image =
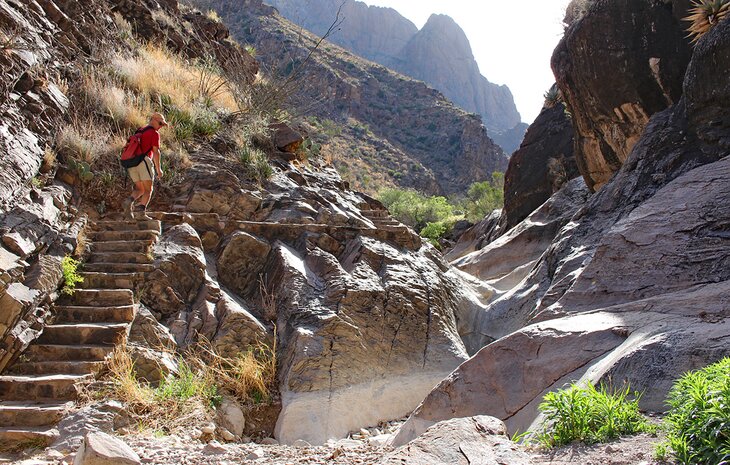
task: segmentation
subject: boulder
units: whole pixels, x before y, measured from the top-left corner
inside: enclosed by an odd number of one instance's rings
[[[287,153],[296,153],[304,140],[301,134],[300,134],[284,123],[277,123],[270,126],[273,132],[273,140],[275,148]]]
[[[227,295],[223,295],[216,305],[216,315],[220,321],[212,341],[213,345],[220,354],[234,355],[240,352],[245,351],[260,344],[270,342],[271,338],[265,326],[243,307],[242,303]]]
[[[575,155],[579,169],[591,191],[599,190],[623,164],[644,130],[651,116],[679,101],[684,75],[691,56],[691,50],[682,19],[686,14],[688,2],[680,0],[665,2],[636,2],[632,0],[610,0],[590,3],[581,14],[581,20],[572,22],[553,54],[552,67],[559,87],[571,113],[576,136]]]
[[[163,315],[175,314],[190,305],[194,302],[204,281],[206,264],[201,241],[196,231],[189,224],[181,224],[171,228],[162,235],[159,242],[154,246],[155,264],[156,270],[147,275],[141,287],[141,301],[151,309]]]
[[[402,464],[417,465],[500,465],[504,464],[517,465],[526,465],[532,463],[528,454],[507,436],[505,424],[496,418],[487,416],[475,416],[463,418],[456,418],[437,423],[426,430],[422,435],[383,458],[377,465],[398,465]]]
[[[237,437],[242,437],[245,425],[245,419],[244,414],[239,404],[235,401],[229,398],[225,398],[217,409],[217,423],[221,426]]]
[[[266,241],[245,232],[235,232],[227,242],[218,258],[217,267],[220,274],[221,282],[243,296],[247,294],[258,287],[261,272],[272,246]]]
[[[74,461],[74,465],[141,465],[140,457],[125,443],[119,439],[102,432],[88,433],[84,439],[83,443],[77,452]]]

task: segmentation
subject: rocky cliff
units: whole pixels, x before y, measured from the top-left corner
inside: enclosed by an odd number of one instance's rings
[[[450,17],[443,15],[432,15],[421,30],[393,9],[367,5],[357,1],[347,1],[342,10],[343,24],[328,40],[356,54],[426,83],[438,90],[463,109],[481,115],[491,138],[498,140],[507,153],[512,153],[519,145],[526,127],[522,124],[511,93],[507,86],[490,83],[481,73],[473,55],[470,43],[463,31]],[[318,35],[323,35],[331,24],[341,2],[333,0],[272,0],[265,3],[275,6],[284,17]]]
[[[686,67],[674,62],[688,56],[678,19],[686,14],[686,5],[663,2],[631,3],[616,0],[593,3],[569,28],[553,59],[558,77],[581,76],[558,83],[570,98],[581,174],[597,192],[590,196],[580,177],[568,183],[525,220],[480,250],[455,257],[454,265],[491,285],[495,292],[484,300],[484,310],[474,317],[473,348],[488,344],[432,391],[403,427],[396,442],[403,443],[440,419],[486,413],[505,419],[512,430],[535,427],[536,409],[544,393],[573,380],[623,382],[644,393],[639,403],[647,410],[664,411],[666,394],[677,375],[726,356],[730,342],[729,309],[723,297],[730,283],[726,270],[730,244],[727,239],[727,182],[720,182],[728,169],[727,143],[730,132],[730,81],[724,70],[729,64],[730,21],[722,22],[697,44]],[[592,64],[567,59],[588,50],[632,50],[632,57],[662,56],[659,61],[676,64],[649,79],[652,60],[627,61],[611,76],[632,89],[615,91]],[[652,117],[649,103],[641,112],[618,112],[625,95],[662,95],[662,107]],[[620,144],[627,152],[623,163],[615,156],[616,168],[600,177],[594,167],[604,163]],[[625,34],[614,35],[602,26],[629,13],[634,21]],[[598,120],[606,122],[605,131],[581,133],[588,121],[596,130]],[[659,92],[660,82],[683,82],[682,86]],[[592,117],[600,108],[616,108],[611,117]],[[678,47],[675,56],[661,55],[662,47]],[[591,153],[585,149],[598,137],[604,138]],[[576,100],[587,88],[603,90]],[[678,76],[677,81],[663,81],[660,76]]]
[[[488,136],[488,132],[477,115],[468,114],[456,107],[439,93],[423,84],[356,56],[336,46],[324,42],[306,63],[306,79],[297,84],[297,90],[310,104],[309,113],[326,120],[333,120],[344,127],[342,133],[323,146],[323,151],[333,157],[336,165],[353,172],[358,164],[369,166],[367,174],[360,174],[360,178],[376,176],[385,171],[395,184],[419,189],[432,194],[463,194],[471,183],[489,179],[492,172],[506,170],[507,156]],[[271,8],[253,0],[242,4],[226,0],[201,2],[215,7],[240,41],[254,45],[265,67],[285,76],[298,63],[303,63],[319,39],[280,16]],[[358,143],[353,144],[352,130]]]

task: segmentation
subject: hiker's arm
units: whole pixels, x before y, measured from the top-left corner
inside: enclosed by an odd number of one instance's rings
[[[153,161],[157,175],[162,178],[163,173],[161,169],[160,154],[159,147],[153,147]]]

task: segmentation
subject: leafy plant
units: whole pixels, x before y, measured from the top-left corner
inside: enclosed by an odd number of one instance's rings
[[[561,92],[555,84],[544,94],[544,108],[552,108],[558,104],[563,103],[563,97]]]
[[[437,196],[427,197],[414,190],[405,189],[388,188],[381,191],[378,195],[379,199],[388,209],[391,215],[403,223],[412,227],[418,231],[423,230],[430,223],[440,222],[454,216],[454,208],[445,197]]]
[[[544,447],[554,447],[577,441],[588,443],[604,442],[622,435],[644,432],[654,432],[656,428],[647,423],[646,419],[639,413],[638,406],[639,393],[631,393],[628,385],[613,392],[604,384],[597,388],[591,384],[584,387],[573,383],[569,388],[547,393],[538,409],[546,416],[546,428],[535,437]]]
[[[204,374],[193,370],[187,362],[181,358],[179,361],[179,366],[178,373],[170,375],[162,380],[161,384],[154,390],[154,398],[159,402],[164,402],[168,401],[181,402],[187,401],[194,398],[201,398],[208,402],[212,407],[220,404],[221,397],[218,393],[217,388],[212,379]]]
[[[693,0],[692,7],[689,11],[689,15],[684,19],[690,23],[688,30],[688,37],[693,37],[692,42],[695,43],[705,34],[721,21],[725,19],[730,12],[730,0]]]
[[[676,381],[668,397],[670,408],[666,419],[669,429],[667,436],[667,444],[679,462],[685,464],[730,464],[730,356],[703,369],[689,372]]]
[[[480,221],[494,210],[502,208],[504,204],[504,174],[500,172],[492,172],[492,180],[474,183],[468,189],[466,200],[462,203],[462,207],[468,220],[474,222]]]
[[[78,269],[80,262],[67,255],[62,259],[61,263],[63,280],[64,284],[62,290],[63,294],[71,295],[74,293],[76,284],[83,282],[84,278],[78,274]]]

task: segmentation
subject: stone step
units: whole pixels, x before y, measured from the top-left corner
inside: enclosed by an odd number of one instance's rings
[[[80,288],[89,289],[133,289],[142,278],[142,273],[115,273],[93,272],[83,272],[79,275],[85,280],[79,284]]]
[[[369,218],[386,218],[389,216],[389,212],[386,210],[361,210],[361,214],[366,217]]]
[[[0,376],[0,391],[4,400],[10,401],[27,400],[31,399],[35,401],[50,400],[74,400],[77,396],[76,384],[86,381],[92,378],[90,375],[75,375],[58,374],[54,375],[34,375],[12,376]]]
[[[12,427],[16,428],[25,427],[37,427],[51,425],[57,423],[69,409],[71,404],[64,402],[34,403],[35,402],[19,402],[0,402],[0,427]]]
[[[151,240],[122,240],[118,241],[95,242],[91,243],[91,250],[96,253],[97,252],[130,252],[147,253],[153,241]]]
[[[85,272],[117,273],[147,273],[155,270],[155,264],[123,263],[99,263],[86,263],[83,268]]]
[[[129,325],[126,323],[76,323],[72,324],[61,324],[47,325],[36,341],[40,344],[79,344],[83,345],[88,344],[106,344],[113,345],[123,340],[127,333]]]
[[[159,231],[153,230],[134,230],[132,231],[93,231],[89,233],[92,241],[97,242],[107,242],[111,241],[115,242],[122,241],[155,241],[159,235]]]
[[[134,320],[136,309],[134,305],[126,305],[124,306],[96,307],[84,306],[55,306],[56,323],[90,323],[113,322],[130,322]]]
[[[27,362],[17,363],[9,369],[8,374],[17,375],[47,375],[58,374],[81,375],[96,373],[103,369],[106,363],[103,361],[67,361],[53,360],[55,361],[31,362]]]
[[[141,264],[150,263],[153,261],[153,257],[145,253],[133,252],[101,252],[97,253],[92,253],[86,263],[130,263]]]
[[[154,230],[159,232],[161,229],[161,222],[155,218],[151,220],[104,220],[93,223],[93,229],[96,231],[121,231],[144,230]]]
[[[83,345],[43,344],[33,343],[23,354],[28,361],[52,361],[56,360],[75,361],[102,361],[114,350],[114,346],[104,345]]]
[[[17,447],[22,449],[24,444],[31,445],[35,447],[46,447],[52,443],[59,435],[58,431],[54,428],[42,427],[0,427],[0,449],[13,450]]]
[[[60,299],[60,304],[65,305],[90,306],[121,306],[134,304],[134,295],[131,289],[78,289],[70,296],[65,296]]]

